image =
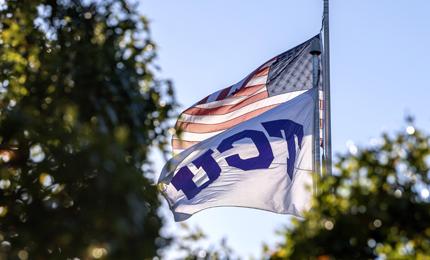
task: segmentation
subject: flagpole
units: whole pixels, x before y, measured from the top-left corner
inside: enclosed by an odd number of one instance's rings
[[[331,114],[330,91],[330,58],[329,35],[329,0],[323,0],[323,27],[324,31],[323,56],[323,80],[324,102],[324,127],[325,129],[324,134],[325,166],[325,170],[326,174],[331,175],[332,173],[332,151],[331,128]]]
[[[312,64],[313,88],[316,89],[314,99],[315,97],[314,120],[314,132],[313,137],[314,135],[313,152],[314,150],[313,157],[313,169],[317,176],[321,176],[321,167],[320,144],[320,132],[319,134],[320,126],[319,99],[319,85],[320,71],[319,56],[321,52],[320,38],[314,38],[311,43],[310,48],[310,53],[312,56]]]

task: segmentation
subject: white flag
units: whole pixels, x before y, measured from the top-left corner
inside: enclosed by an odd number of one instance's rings
[[[174,215],[175,221],[182,221],[188,218],[193,214],[204,209],[221,206],[248,207],[280,213],[301,216],[303,211],[309,209],[312,192],[313,133],[314,113],[317,95],[316,89],[311,89],[295,98],[251,119],[197,144],[184,151],[169,161],[164,168],[159,179],[159,183]]]

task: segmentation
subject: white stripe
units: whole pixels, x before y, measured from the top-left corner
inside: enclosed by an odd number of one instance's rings
[[[219,101],[215,101],[207,103],[195,105],[194,107],[199,108],[206,108],[206,109],[218,107],[228,105],[232,105],[238,103],[248,97],[230,97]]]
[[[221,133],[226,130],[222,130],[220,131],[204,133],[199,133],[185,132],[181,132],[181,134],[179,138],[175,137],[171,138],[174,140],[189,141],[202,141],[220,133]]]
[[[264,86],[264,87],[256,92],[250,96],[248,97],[251,97],[256,94],[266,91],[267,91],[267,86]]]
[[[261,108],[275,104],[278,104],[289,100],[307,91],[308,90],[301,90],[303,91],[298,91],[287,93],[266,98],[253,103],[231,112],[223,115],[192,115],[182,114],[178,120],[182,122],[196,123],[213,124],[218,124],[235,118],[247,113],[255,110]]]
[[[251,79],[246,85],[246,87],[256,86],[257,85],[266,84],[268,76],[269,75],[263,75],[265,76],[261,76]]]
[[[199,108],[203,108],[207,109],[219,107],[229,105],[233,105],[238,103],[244,100],[245,99],[249,98],[256,94],[266,91],[266,88],[264,87],[252,95],[251,96],[235,97],[231,97],[218,101],[213,101],[213,102],[196,105],[193,107]]]

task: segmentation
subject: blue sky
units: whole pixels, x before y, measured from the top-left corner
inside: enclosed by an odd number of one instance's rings
[[[430,126],[430,13],[430,1],[426,0],[331,0],[330,28],[333,149],[336,154],[346,152],[346,142],[351,139],[360,146],[368,145],[371,138],[378,137],[382,131],[400,130],[405,126],[404,119],[407,114],[414,115],[418,126],[427,130]],[[306,40],[320,31],[323,0],[268,0],[264,1],[246,0],[163,0],[142,0],[141,5],[142,13],[150,19],[153,37],[159,48],[158,64],[162,67],[162,76],[172,79],[175,85],[178,102],[185,108],[209,94],[237,82],[268,59]],[[277,240],[274,231],[289,223],[289,217],[250,209],[226,208],[208,209],[197,214],[187,221],[189,225],[200,225],[213,242],[225,236],[239,254],[246,257],[252,254],[257,257],[261,250],[263,241],[272,244]],[[176,224],[170,223],[169,230],[174,232]]]

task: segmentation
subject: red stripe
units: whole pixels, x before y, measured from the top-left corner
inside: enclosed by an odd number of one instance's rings
[[[277,59],[277,57],[274,57],[259,67],[250,74],[245,79],[242,86],[246,86],[250,80],[252,80],[254,78],[255,74],[257,74],[264,71],[264,69],[268,68],[270,71],[270,66],[268,64]]]
[[[242,89],[243,85],[245,85],[251,80],[258,77],[268,75],[270,68],[270,66],[265,66],[265,64],[249,75],[247,81],[246,79],[242,86],[240,86],[239,90]],[[222,100],[223,99],[227,97],[231,90],[231,88],[234,86],[230,86],[230,87],[223,89],[220,93],[216,99],[216,101]],[[211,95],[210,95],[205,98],[197,103],[198,104],[202,104],[207,103],[208,100]],[[271,61],[272,59],[270,61],[266,62],[266,64]],[[238,92],[234,93],[235,94]]]
[[[259,93],[248,98],[238,103],[233,105],[229,105],[212,108],[207,108],[209,109],[203,108],[193,107],[184,111],[184,114],[191,115],[209,115],[207,116],[214,115],[221,115],[226,114],[233,111],[268,97],[268,93],[266,91]]]
[[[270,67],[266,67],[261,69],[254,75],[254,77],[258,77],[268,75],[268,74]]]
[[[265,84],[261,84],[253,86],[250,87],[242,88],[237,92],[232,96],[235,96],[239,97],[244,96],[249,96],[255,93],[264,87],[265,87]]]
[[[181,129],[179,130],[183,132],[204,133],[213,132],[228,129],[240,123],[250,119],[263,113],[275,107],[280,104],[271,105],[257,109],[253,111],[246,113],[240,116],[224,122],[216,124],[209,124],[193,123],[177,121],[176,129]]]

